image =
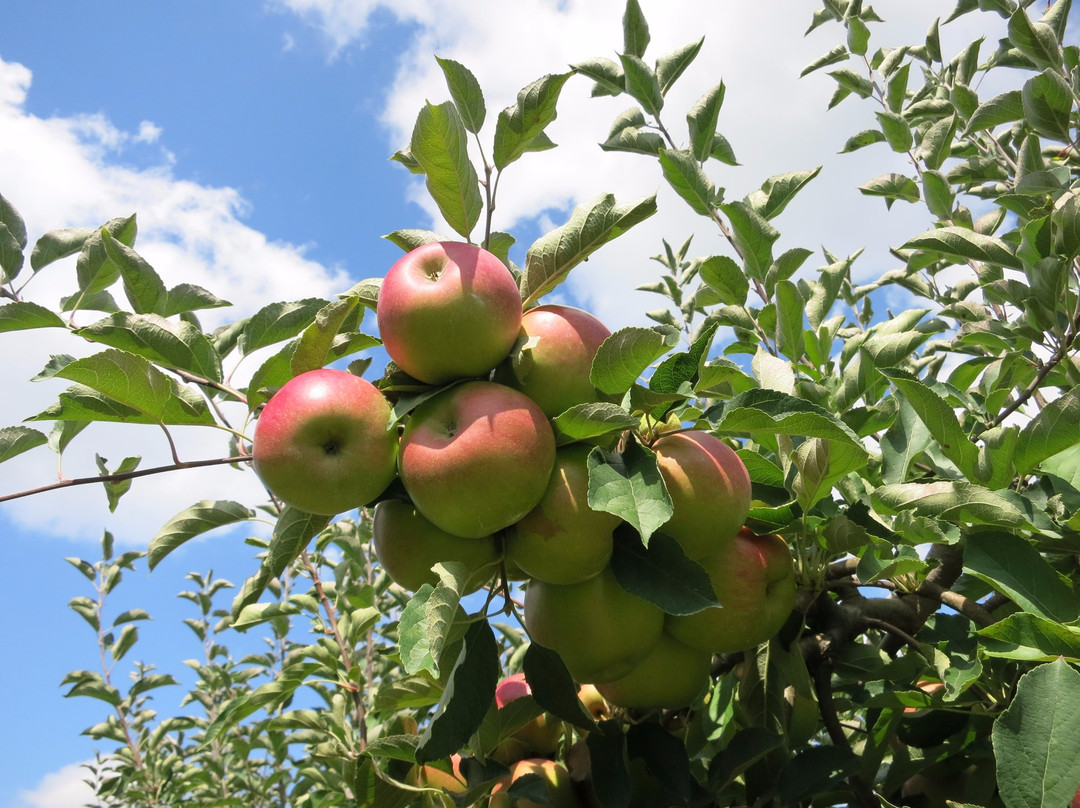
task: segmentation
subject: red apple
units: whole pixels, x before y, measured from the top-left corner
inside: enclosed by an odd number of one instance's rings
[[[712,654],[689,647],[664,632],[653,650],[626,675],[615,681],[597,684],[596,688],[609,703],[628,708],[651,709],[680,709],[692,703],[708,685]]]
[[[519,391],[488,381],[474,381],[454,386],[423,402],[410,417],[400,440],[399,471],[403,484],[417,508],[431,523],[456,536],[479,539],[511,525],[535,507],[545,493],[555,458],[555,439],[548,420],[533,401]]]
[[[610,330],[596,317],[581,309],[560,305],[545,305],[528,310],[522,317],[520,337],[513,351],[498,371],[498,380],[523,391],[533,399],[549,417],[554,417],[576,404],[607,400],[591,383],[590,376],[593,359],[601,343],[611,335]]]
[[[585,582],[569,585],[554,585],[535,579],[530,581],[526,590],[524,608],[524,621],[532,641],[557,652],[576,681],[586,683],[613,681],[629,673],[656,645],[663,629],[664,614],[657,606],[628,592],[619,585],[609,566]]]
[[[590,508],[588,504],[588,476],[587,457],[592,447],[582,444],[574,444],[557,449],[555,465],[543,497],[537,506],[514,525],[506,539],[506,558],[531,577],[555,584],[573,584],[587,579],[600,572],[607,564],[611,556],[613,543],[612,534],[621,521],[617,516]]]
[[[489,808],[536,808],[578,808],[579,803],[574,795],[573,788],[568,772],[562,764],[549,759],[525,759],[514,764],[509,775],[495,784],[492,789],[488,804]],[[511,801],[510,795],[506,793],[513,783],[528,774],[537,775],[543,779],[548,799],[543,803],[538,803],[532,800],[521,798]]]
[[[701,431],[664,434],[652,444],[660,471],[672,500],[673,516],[660,529],[679,542],[688,558],[699,560],[709,555],[735,535],[746,521],[751,501],[751,482],[746,468],[737,454],[717,437]]]
[[[508,269],[495,255],[475,245],[449,242],[435,242],[418,247],[399,259],[387,273],[379,291],[377,306],[377,320],[384,347],[392,360],[404,371],[415,378],[433,385],[486,374],[506,357],[518,337],[522,314],[520,296],[515,280]]]
[[[556,717],[543,713],[520,727],[500,743],[493,756],[499,762],[507,764],[529,757],[549,757],[555,754],[563,732],[561,723]],[[500,709],[520,698],[531,695],[531,689],[522,672],[506,677],[496,685],[495,696],[496,705]]]
[[[776,534],[758,535],[744,527],[733,540],[721,545],[718,551],[700,562],[709,575],[720,605],[686,616],[667,616],[666,629],[677,639],[694,648],[715,653],[736,652],[755,646],[769,639],[783,626],[793,608],[795,595],[794,565],[787,543]]]
[[[408,590],[415,591],[425,583],[437,585],[440,580],[432,568],[436,563],[452,561],[463,563],[474,573],[487,567],[487,573],[473,574],[464,592],[475,592],[492,576],[498,555],[492,536],[480,538],[462,538],[445,532],[423,517],[412,504],[398,500],[384,500],[375,506],[373,518],[373,545],[380,564],[393,581]]]
[[[288,381],[267,403],[257,421],[253,441],[253,465],[261,480],[278,499],[300,510],[330,516],[367,504],[383,492],[395,476],[397,433],[388,429],[390,406],[380,391],[364,379],[342,370],[320,369],[304,373]]]
[[[439,789],[443,792],[453,794],[464,794],[467,790],[467,783],[460,769],[461,755],[453,754],[450,759],[450,771],[428,764],[422,766],[416,765],[410,770],[407,780],[410,784],[423,787]]]

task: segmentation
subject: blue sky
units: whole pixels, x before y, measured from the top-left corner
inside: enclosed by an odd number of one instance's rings
[[[400,227],[440,228],[411,175],[387,159],[405,140],[423,100],[441,101],[447,96],[432,53],[456,59],[473,69],[486,91],[489,121],[528,82],[583,57],[612,54],[621,44],[619,0],[496,2],[325,0],[160,3],[53,0],[8,4],[0,34],[0,192],[24,213],[33,239],[53,227],[90,226],[137,211],[141,227],[138,248],[169,282],[194,281],[235,302],[237,318],[270,301],[333,294],[362,278],[382,275],[400,253],[380,236]],[[684,0],[642,0],[653,31],[652,57],[705,34],[705,49],[668,103],[680,112],[722,77],[729,88],[719,124],[743,165],[715,177],[732,198],[742,196],[773,174],[825,165],[821,176],[779,221],[784,246],[827,247],[838,255],[868,248],[856,268],[870,276],[892,267],[886,248],[927,227],[920,211],[866,203],[853,188],[879,173],[904,167],[884,154],[835,156],[847,136],[872,124],[872,109],[849,101],[826,115],[832,85],[823,75],[797,82],[799,70],[834,44],[834,28],[801,37],[815,4],[809,0],[739,0],[711,5]],[[103,718],[100,702],[62,700],[59,682],[68,670],[95,667],[94,637],[65,603],[89,592],[64,557],[95,558],[102,529],[113,530],[120,549],[141,548],[168,516],[206,496],[258,502],[252,476],[221,469],[212,473],[174,474],[138,484],[112,516],[101,491],[90,487],[0,505],[9,568],[0,633],[7,655],[0,671],[0,808],[72,805],[73,765],[92,756],[93,744],[78,733]],[[570,83],[552,135],[561,148],[524,159],[505,176],[496,227],[516,233],[521,246],[565,219],[571,206],[608,190],[627,201],[656,191],[661,183],[653,165],[639,157],[603,154],[595,146],[626,101],[588,100],[588,85]],[[676,201],[661,194],[661,215],[593,257],[560,294],[594,311],[612,327],[644,322],[642,312],[659,304],[633,287],[653,279],[662,237],[678,244],[695,231],[695,254],[721,248]],[[210,570],[239,584],[252,568],[250,549],[233,533],[194,543],[168,559],[152,574],[128,575],[117,609],[141,606],[154,615],[133,655],[173,672],[200,650],[179,619],[190,615],[174,597],[189,570]],[[94,454],[159,456],[159,436],[102,430],[73,444],[65,474],[91,473]],[[887,0],[874,6],[890,23],[881,29],[884,45],[919,38],[943,7],[937,0]],[[71,349],[38,334],[4,339],[5,378],[30,378],[51,352]],[[0,466],[0,493],[51,481],[56,466],[46,449]],[[0,401],[0,426],[17,423],[46,405],[58,389],[19,384]],[[981,33],[995,43],[1002,23],[992,15],[972,15],[942,32],[950,53]],[[35,295],[48,302],[71,290],[60,266],[35,279]],[[192,438],[191,456],[214,457],[222,446]],[[165,711],[181,693],[159,695]]]

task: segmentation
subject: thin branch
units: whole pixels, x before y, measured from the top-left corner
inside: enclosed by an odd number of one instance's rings
[[[251,455],[239,455],[224,458],[196,461],[189,461],[126,472],[88,477],[65,479],[51,484],[6,495],[0,496],[0,503],[59,489],[88,484],[118,482],[156,474],[185,469],[221,465],[234,464],[251,461]]]

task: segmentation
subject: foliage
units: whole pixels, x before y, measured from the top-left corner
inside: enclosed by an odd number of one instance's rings
[[[620,556],[624,581],[644,580],[639,595],[681,609],[694,562],[668,555],[666,576],[654,576],[651,537],[671,510],[648,445],[663,424],[710,431],[736,444],[755,485],[750,527],[784,536],[794,554],[800,587],[796,609],[778,637],[754,650],[714,658],[711,690],[688,711],[615,714],[597,724],[582,709],[559,659],[529,643],[514,618],[518,589],[501,568],[482,601],[462,600],[462,578],[450,564],[410,599],[372,563],[368,513],[334,521],[268,505],[276,527],[229,609],[218,603],[229,582],[192,573],[190,627],[204,648],[180,716],[159,717],[148,694],[177,680],[137,664],[125,690],[112,675],[138,638],[139,609],[106,620],[107,597],[144,554],[113,555],[108,534],[99,562],[72,559],[95,593],[70,602],[96,633],[104,669],[70,673],[68,695],[99,698],[111,712],[87,734],[111,745],[91,771],[101,805],[450,805],[449,795],[417,784],[416,767],[461,752],[471,805],[506,771],[490,754],[515,730],[546,709],[567,725],[559,759],[568,761],[582,798],[598,805],[944,805],[1065,806],[1080,782],[1080,736],[1076,731],[1080,655],[1080,193],[1080,49],[1064,40],[1070,1],[1058,0],[1037,17],[1032,3],[963,1],[918,44],[879,50],[870,31],[877,14],[858,0],[825,0],[809,27],[833,26],[841,42],[803,71],[836,83],[830,107],[854,97],[874,106],[878,126],[851,135],[842,150],[888,149],[907,158],[908,169],[870,178],[859,188],[868,198],[925,206],[934,224],[891,251],[897,266],[870,283],[856,283],[855,256],[824,255],[824,265],[809,270],[810,250],[797,246],[777,255],[778,220],[817,168],[770,177],[743,199],[728,199],[715,180],[736,157],[718,130],[726,85],[719,81],[685,112],[686,130],[674,130],[666,95],[704,45],[698,40],[648,62],[649,26],[635,0],[628,0],[619,59],[591,58],[529,84],[497,118],[491,145],[479,139],[487,108],[481,89],[465,65],[440,59],[452,100],[424,106],[407,147],[393,158],[421,176],[451,230],[507,258],[513,237],[492,229],[497,189],[514,162],[555,146],[546,134],[567,81],[592,80],[594,95],[629,97],[600,147],[656,162],[657,175],[730,247],[724,254],[693,256],[690,242],[662,245],[654,326],[622,329],[603,345],[592,367],[593,384],[622,402],[572,409],[555,419],[563,441],[620,434],[619,449],[598,463],[595,508],[614,512],[635,527],[643,546]],[[303,371],[341,360],[361,372],[377,339],[360,330],[377,297],[378,279],[364,280],[334,300],[273,301],[251,317],[206,333],[197,312],[227,303],[187,283],[169,289],[135,249],[136,219],[114,219],[98,229],[47,232],[34,246],[25,273],[26,229],[13,204],[0,199],[0,330],[62,329],[101,348],[89,357],[53,356],[38,377],[71,383],[32,423],[51,422],[50,434],[25,424],[0,429],[0,460],[47,445],[60,455],[79,431],[100,420],[157,425],[173,446],[172,426],[222,429],[229,444],[223,458],[164,468],[247,462],[251,420],[276,388]],[[601,194],[530,246],[516,272],[524,304],[538,302],[597,250],[654,213],[656,198],[628,201]],[[195,535],[257,518],[238,502],[200,502],[169,520],[146,549],[149,567]],[[996,47],[980,39],[953,56],[942,54],[938,27],[970,13],[997,14],[1003,30]],[[40,270],[76,255],[73,293],[50,307],[27,299],[25,289]],[[378,383],[402,419],[433,391],[390,367]],[[496,678],[524,668],[535,697],[499,710],[492,705]],[[98,476],[115,508],[133,477],[157,472],[131,458]],[[265,631],[266,651],[235,661],[227,649],[230,631]],[[276,350],[237,387],[222,367],[270,346]],[[902,289],[911,308],[880,317],[875,292]],[[978,94],[983,78],[1007,72],[1015,87],[987,99]],[[407,249],[438,237],[428,231],[399,230],[388,238]]]

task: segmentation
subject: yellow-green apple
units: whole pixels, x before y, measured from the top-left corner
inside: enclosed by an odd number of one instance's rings
[[[369,382],[346,371],[325,368],[302,373],[289,381],[267,402],[258,419],[253,438],[253,465],[260,479],[279,500],[300,510],[330,516],[367,504],[380,495],[394,478],[398,440],[396,432],[388,429],[390,405],[380,391]]]
[[[626,675],[614,681],[597,683],[596,688],[608,702],[626,708],[649,709],[680,709],[692,703],[708,685],[712,654],[689,647],[664,632],[649,654]]]
[[[588,504],[588,476],[587,457],[592,447],[584,444],[573,444],[557,449],[555,464],[544,494],[538,505],[515,524],[508,532],[505,545],[507,559],[531,577],[555,584],[571,584],[581,582],[600,572],[610,560],[613,544],[613,532],[622,520],[612,514],[591,509]]]
[[[475,245],[449,242],[434,242],[417,247],[398,260],[386,274],[378,294],[377,320],[384,347],[392,360],[410,376],[430,384],[442,384],[456,379],[480,376],[488,373],[508,355],[518,336],[522,317],[521,300],[516,282],[507,267],[493,254]]]
[[[590,683],[586,683],[579,686],[578,698],[596,722],[610,716],[610,708],[607,702],[594,685]]]
[[[536,758],[519,761],[512,766],[509,775],[496,783],[492,788],[488,804],[489,808],[548,808],[578,808],[579,804],[575,796],[569,774],[563,765],[553,760]],[[515,782],[529,774],[536,775],[542,778],[548,800],[541,803],[522,797],[514,799],[507,792]]]
[[[720,545],[729,541],[743,525],[748,514],[751,501],[751,482],[746,467],[736,453],[718,438],[703,431],[666,433],[652,443],[660,472],[672,500],[673,515],[660,529],[678,541],[689,558],[699,560],[714,552]]]
[[[753,647],[769,639],[783,626],[793,608],[796,590],[792,557],[785,541],[776,534],[758,535],[744,527],[732,540],[721,545],[717,552],[700,561],[708,574],[720,605],[707,608],[694,614],[681,616],[669,615],[665,627],[676,639],[699,650],[717,653],[734,652]]]
[[[461,755],[453,754],[450,759],[450,772],[431,764],[419,765],[414,765],[407,777],[408,784],[430,788],[436,788],[443,792],[453,794],[464,794],[467,790],[467,783],[460,769]]]
[[[533,399],[550,418],[556,416],[575,404],[595,402],[609,399],[593,387],[590,376],[593,359],[601,343],[611,335],[610,331],[595,315],[578,308],[561,305],[543,305],[526,311],[522,317],[520,337],[510,355],[497,371],[498,380],[523,391]]]
[[[563,733],[562,724],[556,717],[543,713],[517,729],[500,743],[491,757],[502,763],[507,764],[526,758],[554,756]],[[522,672],[503,678],[496,686],[495,695],[496,706],[500,709],[520,698],[532,695],[531,689]]]
[[[402,435],[398,460],[399,475],[416,508],[432,523],[455,536],[478,539],[510,526],[534,508],[545,492],[555,459],[555,440],[549,422],[533,401],[517,390],[488,381],[472,381],[450,387],[420,404],[409,418]]]
[[[659,640],[663,629],[664,614],[659,607],[626,591],[617,581],[609,566],[600,573],[580,583],[568,585],[549,584],[537,579],[530,580],[526,590],[524,608],[524,620],[532,641],[557,652],[576,681],[594,683],[615,680],[629,673],[652,649]]]
[[[398,500],[384,500],[375,505],[373,519],[373,545],[380,564],[393,581],[411,591],[417,591],[425,582],[437,586],[439,578],[432,568],[437,562],[462,562],[472,574],[464,592],[469,593],[478,590],[493,573],[498,554],[493,537],[464,538],[447,533],[423,517],[411,503]],[[487,575],[477,572],[487,566]]]

